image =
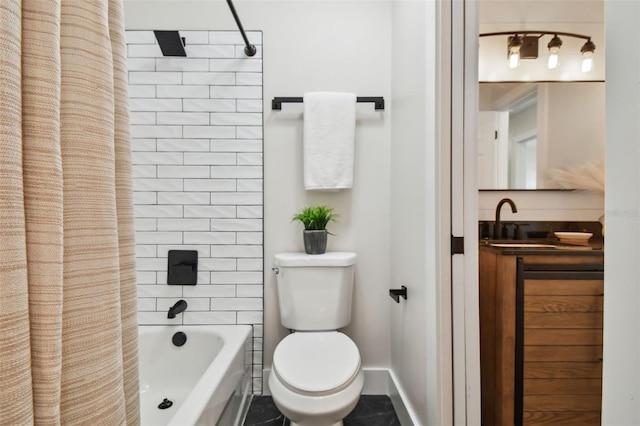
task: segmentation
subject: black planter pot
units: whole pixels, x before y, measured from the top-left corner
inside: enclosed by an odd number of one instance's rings
[[[305,252],[308,254],[322,254],[326,252],[327,238],[328,230],[304,230],[303,233]]]

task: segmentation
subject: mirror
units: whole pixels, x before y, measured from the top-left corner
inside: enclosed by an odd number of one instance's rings
[[[565,82],[501,83],[480,83],[478,126],[478,167],[479,189],[491,190],[502,189],[557,189],[561,186],[550,178],[549,172],[557,168],[578,166],[588,162],[598,162],[604,158],[605,140],[605,82]]]

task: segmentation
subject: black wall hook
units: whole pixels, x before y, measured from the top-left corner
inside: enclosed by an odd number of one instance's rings
[[[400,303],[399,298],[401,297],[406,300],[407,298],[407,289],[405,286],[401,286],[401,289],[390,289],[389,292],[390,297],[394,299],[396,303]]]

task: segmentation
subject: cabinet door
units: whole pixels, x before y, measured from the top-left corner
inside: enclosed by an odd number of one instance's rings
[[[602,360],[603,276],[602,265],[528,265],[519,261],[516,294],[516,386],[515,423],[524,425],[573,424],[579,425],[600,424]]]

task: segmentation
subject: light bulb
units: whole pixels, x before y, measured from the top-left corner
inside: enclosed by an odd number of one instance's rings
[[[559,60],[558,53],[552,53],[554,52],[550,53],[548,60],[548,68],[551,69],[555,69],[558,65]]]
[[[586,73],[591,71],[593,67],[593,59],[592,52],[584,52],[583,57],[581,69],[583,73]]]
[[[510,53],[509,58],[509,67],[510,69],[514,69],[518,67],[519,65],[519,52],[517,51]]]
[[[558,56],[560,48],[562,45],[562,41],[556,34],[550,41],[547,46],[550,54],[548,60],[548,68],[553,69],[558,66],[559,58]]]

